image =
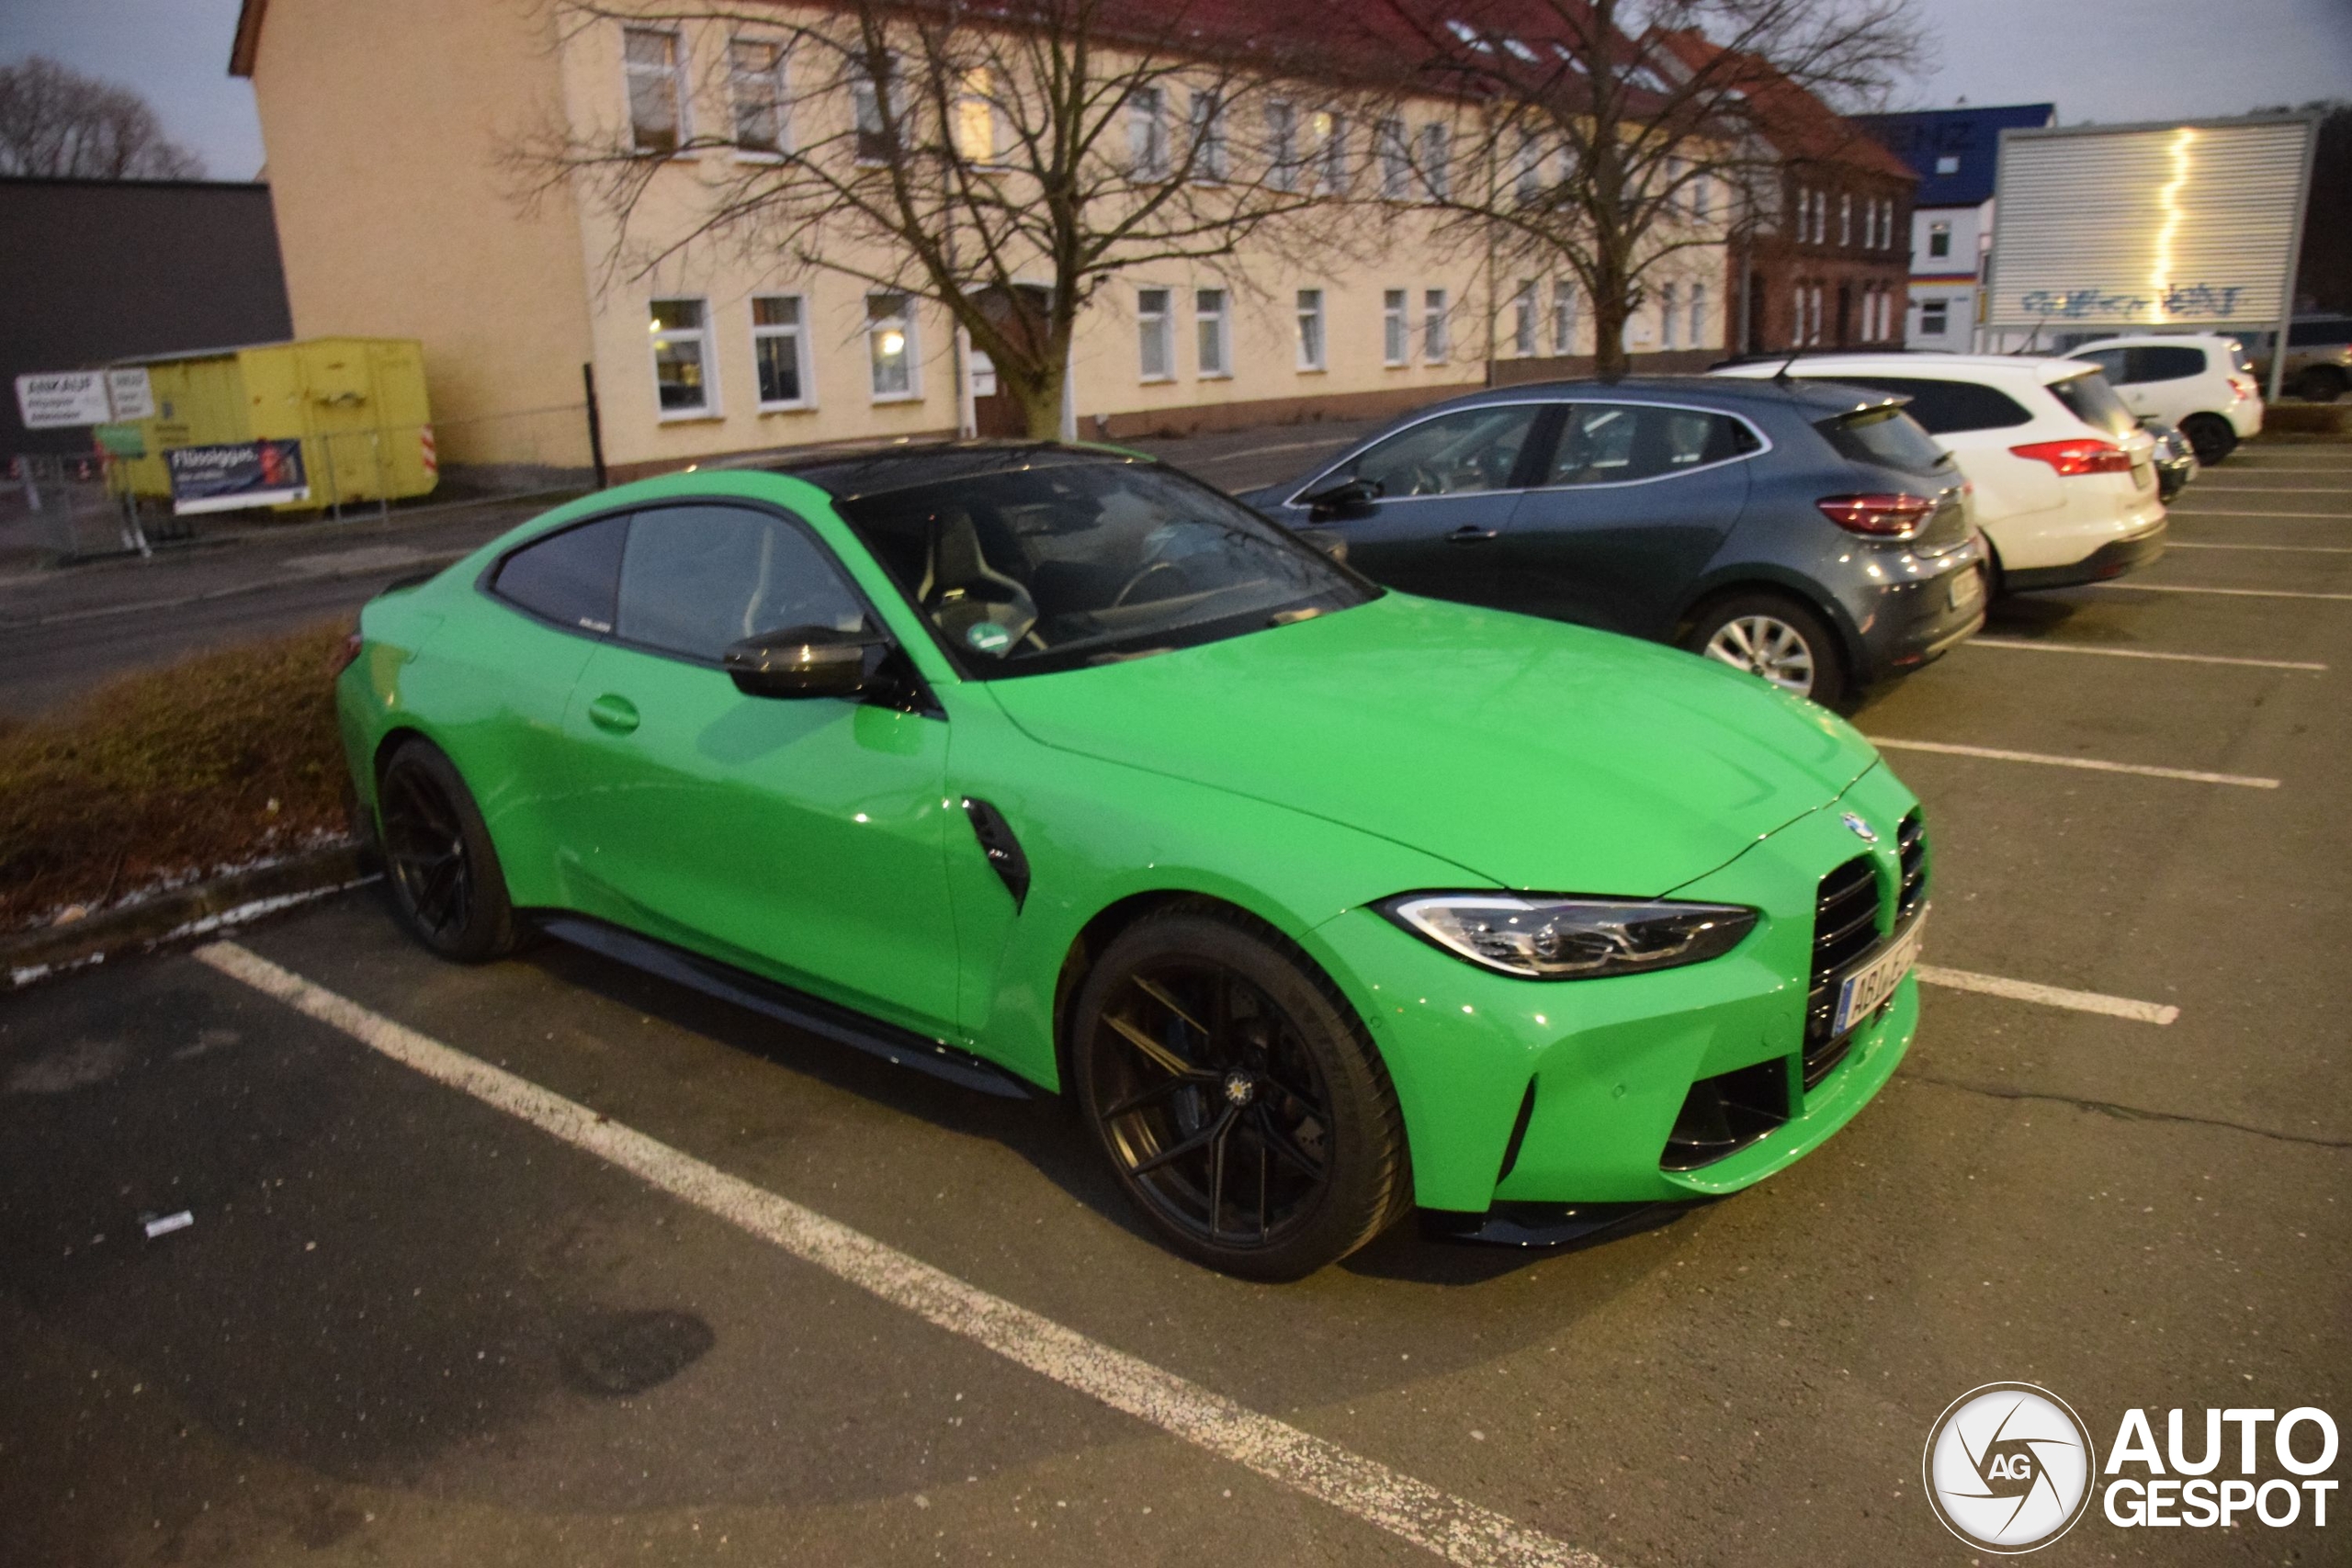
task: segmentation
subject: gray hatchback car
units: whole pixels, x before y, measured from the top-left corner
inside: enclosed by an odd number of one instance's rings
[[[1962,477],[1894,396],[1818,382],[1675,378],[1611,383],[1558,382],[1495,389],[1419,409],[1303,479],[1246,493],[1240,499],[1313,539],[1345,541],[1347,561],[1374,580],[1405,591],[1567,620],[1680,646],[1732,663],[1831,706],[1848,704],[1871,683],[1927,663],[1971,634],[1984,622],[1985,559]]]

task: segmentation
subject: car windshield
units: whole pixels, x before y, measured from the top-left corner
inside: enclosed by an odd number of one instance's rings
[[[1166,651],[1353,606],[1376,595],[1379,590],[1221,493],[1156,464],[1102,460],[1053,462],[894,491],[837,503],[837,509],[923,615],[964,673],[981,679],[1045,671]]]
[[[2049,383],[2048,390],[2083,423],[2110,437],[2123,437],[2138,430],[2135,418],[2101,373],[2095,370]]]

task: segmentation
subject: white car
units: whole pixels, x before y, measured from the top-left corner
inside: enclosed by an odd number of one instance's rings
[[[2241,439],[2260,432],[2265,409],[2244,348],[2233,338],[2214,334],[2143,334],[2094,340],[2067,351],[2070,357],[2098,364],[2135,416],[2153,416],[2181,430],[2194,446],[2200,466],[2211,466],[2228,457]]]
[[[1903,394],[1912,399],[1905,410],[1952,456],[1973,488],[1976,522],[1992,547],[1999,592],[2055,588],[2112,579],[2153,561],[2162,553],[2167,525],[2154,462],[2155,444],[2093,365],[2068,358],[1883,353],[1807,353],[1793,358],[1769,356],[1718,368],[1714,374],[1762,378],[1781,374]]]

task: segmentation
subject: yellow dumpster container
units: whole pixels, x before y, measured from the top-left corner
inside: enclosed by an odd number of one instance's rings
[[[435,488],[438,471],[419,342],[412,339],[325,337],[117,362],[147,369],[155,404],[155,416],[139,423],[145,456],[112,464],[114,488],[143,497],[170,498],[170,480],[163,453],[178,446],[300,439],[311,498],[270,508],[283,513],[424,495]]]

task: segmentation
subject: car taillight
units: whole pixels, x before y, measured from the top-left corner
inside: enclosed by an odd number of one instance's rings
[[[2090,438],[2074,438],[2064,440],[2015,446],[2010,448],[2012,455],[2050,464],[2061,477],[2107,473],[2128,473],[2132,468],[2130,454],[2112,443]]]
[[[328,672],[331,682],[334,681],[358,659],[364,646],[362,634],[356,630],[347,636],[343,644],[330,658]]]
[[[2233,374],[2227,378],[2236,397],[2240,400],[2251,400],[2256,396],[2257,389],[2255,380],[2249,376]]]
[[[1871,493],[1826,497],[1816,502],[1817,507],[1830,521],[1849,531],[1876,537],[1907,538],[1915,535],[1933,513],[1937,504],[1935,499],[1906,493]]]

